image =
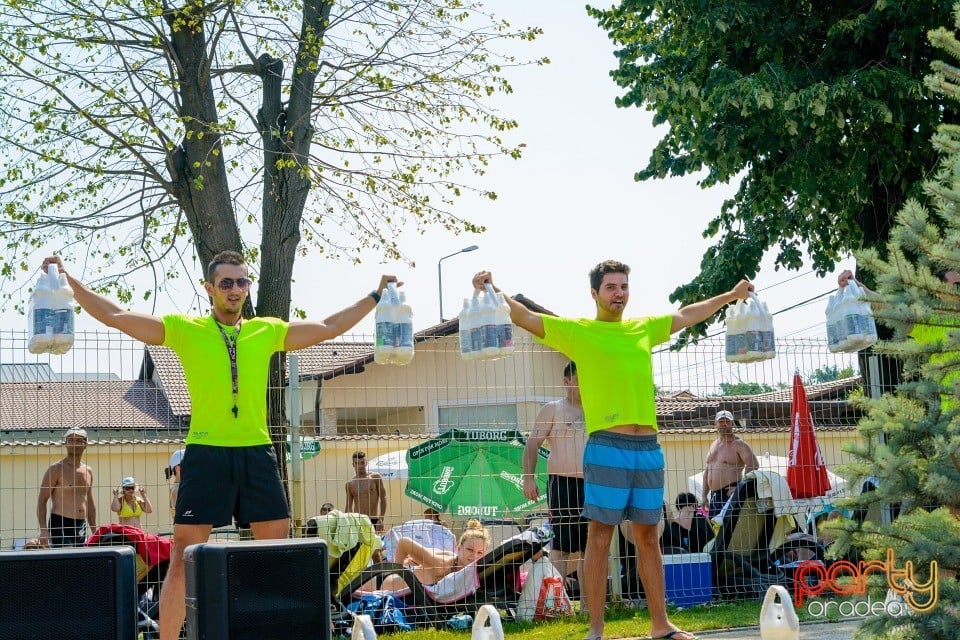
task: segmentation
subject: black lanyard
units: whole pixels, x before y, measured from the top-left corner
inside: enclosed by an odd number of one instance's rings
[[[215,322],[220,332],[227,350],[230,361],[232,382],[232,391],[233,403],[232,412],[236,420],[238,416],[238,408],[237,404],[238,396],[238,379],[237,356],[237,345],[242,325],[242,318],[236,325],[236,333],[233,340],[228,337],[222,325],[215,320]]]

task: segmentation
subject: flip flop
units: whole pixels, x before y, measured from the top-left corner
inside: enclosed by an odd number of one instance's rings
[[[689,633],[682,630],[675,630],[670,632],[665,635],[654,638],[655,637],[651,637],[651,640],[672,640],[678,634],[685,633]],[[692,635],[693,640],[699,640],[698,636]]]

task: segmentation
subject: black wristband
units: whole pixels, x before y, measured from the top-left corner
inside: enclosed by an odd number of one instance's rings
[[[370,297],[374,299],[375,303],[379,303],[381,299],[381,295],[375,291],[371,291],[368,295]]]

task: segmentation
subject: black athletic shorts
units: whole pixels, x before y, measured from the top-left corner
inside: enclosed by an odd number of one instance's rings
[[[568,553],[585,550],[587,537],[588,520],[582,516],[584,501],[584,479],[570,476],[548,475],[548,500],[551,527],[554,534],[552,548]]]
[[[235,520],[241,523],[255,523],[288,518],[290,513],[272,445],[241,447],[225,447],[201,445],[188,445],[184,454],[174,520],[175,524],[205,524],[217,527],[231,524]]]

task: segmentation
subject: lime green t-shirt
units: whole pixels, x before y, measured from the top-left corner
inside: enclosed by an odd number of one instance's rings
[[[181,362],[191,400],[191,421],[186,443],[228,447],[254,446],[271,443],[267,424],[266,395],[270,359],[274,353],[283,350],[288,324],[278,318],[250,318],[242,322],[236,348],[238,392],[237,399],[238,414],[234,416],[230,357],[217,323],[212,316],[192,317],[181,315],[168,315],[163,317],[165,332],[164,345],[176,352]],[[230,340],[236,336],[237,328],[223,326]]]
[[[908,335],[921,344],[930,344],[938,342],[946,342],[948,332],[953,331],[955,327],[916,324]],[[930,362],[936,364],[960,364],[960,354],[954,353],[931,354]],[[953,371],[945,374],[940,383],[947,388],[953,388],[960,380],[960,371]],[[957,408],[957,400],[949,394],[943,393],[941,397],[941,409],[946,410]]]
[[[612,322],[584,319],[571,319],[543,316],[545,336],[538,341],[561,352],[576,363],[587,434],[616,426],[631,424],[650,426],[657,429],[652,360],[652,348],[669,340],[673,316],[666,315]]]

